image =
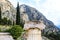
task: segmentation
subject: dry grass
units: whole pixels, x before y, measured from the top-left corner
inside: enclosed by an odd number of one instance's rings
[[[2,25],[0,25],[0,30],[3,31],[9,30],[12,26]]]

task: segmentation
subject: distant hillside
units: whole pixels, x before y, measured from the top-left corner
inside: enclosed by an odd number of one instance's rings
[[[27,5],[23,4],[24,5],[20,5],[20,12],[21,20],[24,20],[21,22],[31,21],[35,21],[33,20],[38,21],[43,21],[43,22],[46,26],[46,28],[42,31],[42,35],[50,39],[51,40],[60,40],[60,37],[59,39],[60,35],[60,29],[54,25],[54,23],[46,18],[43,14],[34,8],[31,7]],[[59,36],[58,36],[58,35],[59,35]]]

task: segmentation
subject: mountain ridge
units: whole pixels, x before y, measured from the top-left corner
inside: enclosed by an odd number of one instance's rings
[[[52,40],[54,39],[54,40],[58,40],[56,39],[57,34],[60,34],[60,29],[54,25],[54,23],[46,18],[42,13],[40,13],[38,10],[29,6],[24,4],[24,5],[20,5],[20,15],[23,15],[21,17],[22,20],[23,20],[23,23],[24,21],[34,21],[35,20],[36,21],[37,20],[37,21],[43,21],[44,24],[46,25],[46,28],[42,32],[43,35],[45,35],[46,37],[49,36],[49,38],[52,37],[53,39],[51,39]],[[53,37],[48,35],[52,35],[53,32],[53,35],[55,35],[55,37]],[[24,17],[22,18],[22,17]],[[22,9],[22,10],[21,9]],[[24,16],[25,15],[25,16]],[[27,16],[26,15],[27,15]],[[46,35],[47,35],[47,36]]]

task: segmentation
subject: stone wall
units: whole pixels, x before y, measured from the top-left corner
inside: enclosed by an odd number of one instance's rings
[[[10,34],[8,33],[1,33],[0,31],[0,40],[14,40]]]

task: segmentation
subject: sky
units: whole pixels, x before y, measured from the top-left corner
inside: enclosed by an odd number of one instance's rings
[[[16,7],[18,1],[20,5],[25,4],[35,8],[43,14],[47,19],[51,21],[57,26],[59,26],[60,24],[60,0],[8,0],[14,5],[12,6]]]

